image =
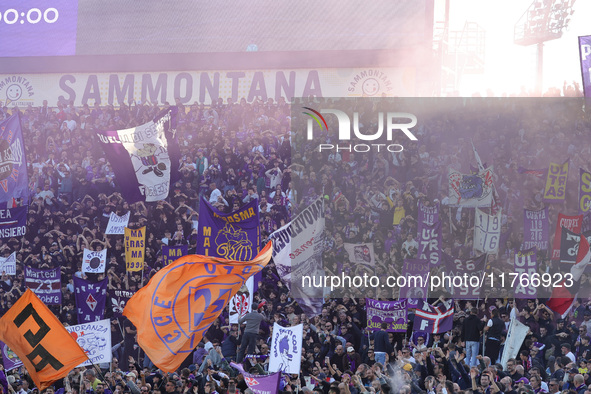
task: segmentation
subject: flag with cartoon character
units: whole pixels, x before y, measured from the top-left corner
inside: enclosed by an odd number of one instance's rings
[[[468,207],[490,207],[492,202],[493,194],[493,171],[491,167],[476,174],[463,174],[453,169],[449,169],[448,179],[449,181],[449,205]]]
[[[97,135],[103,147],[108,160],[112,163],[116,181],[122,190],[122,194],[128,203],[143,201],[151,202],[165,199],[169,195],[170,186],[180,178],[179,171],[180,150],[174,133],[176,126],[178,107],[170,107],[161,111],[152,121],[139,126],[123,130],[98,131]]]
[[[302,350],[303,324],[291,327],[283,327],[274,322],[271,346],[271,355],[269,363],[269,372],[281,372],[289,374],[298,374],[300,371]]]
[[[225,258],[230,260],[247,261],[253,258],[260,250],[260,233],[258,200],[253,200],[239,209],[230,213],[221,212],[210,204],[202,197],[199,212],[199,237],[201,241],[197,243],[196,254]]]
[[[79,324],[65,327],[70,334],[85,352],[88,356],[88,360],[81,363],[78,367],[102,363],[109,363],[112,361],[111,342],[111,330],[110,319],[105,319],[96,322]]]

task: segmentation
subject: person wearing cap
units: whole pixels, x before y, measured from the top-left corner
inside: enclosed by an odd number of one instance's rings
[[[257,336],[258,336],[261,322],[266,319],[265,315],[262,313],[262,309],[265,304],[265,300],[258,305],[257,311],[253,311],[246,314],[241,318],[239,320],[239,325],[246,324],[243,335],[240,348],[236,359],[238,363],[243,362],[245,354],[253,354],[255,349]]]
[[[361,357],[357,352],[356,354],[355,350],[353,346],[348,346],[346,350],[347,350],[347,352],[343,357],[343,365],[345,370],[348,370],[355,371],[361,363]]]

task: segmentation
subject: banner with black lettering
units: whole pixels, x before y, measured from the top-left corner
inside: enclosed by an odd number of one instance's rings
[[[199,227],[198,232],[199,242],[197,243],[196,254],[201,255],[226,258],[230,260],[249,261],[260,252],[260,229],[258,200],[253,200],[239,209],[230,213],[221,212],[210,204],[206,199],[202,198],[199,211]]]
[[[73,276],[75,293],[77,313],[78,311],[78,322],[79,324],[98,321],[103,319],[104,315],[107,296],[107,292],[108,278],[95,283]]]
[[[48,270],[41,270],[26,266],[24,275],[25,287],[30,289],[47,305],[61,305],[62,301],[61,282],[61,272],[59,268],[56,268]]]
[[[538,266],[537,261],[537,252],[535,248],[517,252],[514,257],[514,272],[519,274],[518,278],[532,278],[532,275],[537,273]],[[515,281],[515,298],[529,299],[536,298],[537,294],[537,287],[533,286],[531,280],[523,281],[519,279]],[[523,286],[524,282],[528,284],[528,287]]]
[[[581,235],[573,232],[565,228],[562,228],[561,233],[560,256],[560,262],[562,263],[575,264],[580,242]],[[588,242],[591,242],[591,231],[587,231],[582,234],[587,238]]]
[[[188,254],[188,245],[182,245],[172,246],[162,245],[163,266],[166,266],[175,261],[175,260]]]
[[[95,364],[108,363],[112,362],[111,339],[111,326],[109,318],[98,321],[89,323],[85,323],[66,327],[66,329],[86,353],[89,358],[77,367],[82,367]]]
[[[139,126],[123,130],[96,131],[98,138],[115,173],[115,177],[124,198],[129,204],[139,201],[153,202],[162,200],[168,197],[170,186],[179,179],[179,170],[180,150],[175,136],[176,122],[178,108],[173,106],[163,110],[151,121]]]
[[[54,382],[65,377],[76,366],[88,359],[84,351],[66,330],[62,324],[40,299],[28,288],[26,291],[6,313],[0,319],[0,338],[18,357],[24,364],[30,376],[40,392],[48,387]]]
[[[4,257],[0,257],[0,276],[1,274],[12,275],[16,275],[16,252],[13,252],[11,255],[5,258]]]
[[[85,273],[103,273],[105,272],[107,253],[107,248],[100,251],[93,251],[85,248],[83,253],[82,272]]]
[[[419,244],[417,257],[421,260],[428,260],[432,266],[438,265],[441,260],[441,247],[442,243],[441,222],[439,221],[432,224],[428,224],[421,222],[418,223],[419,235],[418,242]]]
[[[544,202],[551,203],[561,203],[565,201],[569,166],[569,159],[562,164],[550,163],[549,169],[547,175],[546,183],[543,196]]]
[[[20,237],[26,235],[26,230],[28,206],[23,206],[12,208],[0,209],[0,238],[7,238]]]
[[[476,212],[474,232],[474,250],[484,253],[497,253],[498,251],[501,232],[501,210],[495,215],[489,215],[476,207]]]
[[[561,213],[559,213],[555,231],[553,244],[552,255],[552,260],[556,260],[560,259],[560,246],[562,239],[562,229],[564,228],[576,234],[580,234],[581,232],[583,215],[568,216]]]
[[[107,235],[124,235],[124,230],[128,225],[130,217],[130,212],[128,212],[122,216],[118,216],[115,212],[111,212],[108,224],[105,233]]]

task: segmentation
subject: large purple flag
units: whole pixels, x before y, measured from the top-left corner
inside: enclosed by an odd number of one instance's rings
[[[591,97],[591,36],[578,36],[579,42],[580,53],[581,67],[582,77],[584,92],[584,97]]]
[[[526,250],[534,247],[538,250],[548,250],[549,246],[548,239],[549,241],[549,220],[548,209],[547,207],[542,210],[537,211],[533,211],[525,209],[524,212],[524,244],[523,248]]]
[[[12,208],[0,209],[0,238],[8,238],[24,236],[26,232],[27,214],[28,206],[23,206]]]
[[[12,207],[13,200],[22,199],[24,204],[28,204],[28,187],[27,164],[25,154],[25,149],[20,120],[19,113],[17,113],[0,123],[0,203],[7,202],[11,204],[7,207]]]
[[[380,330],[382,322],[384,322],[388,324],[387,332],[406,332],[408,323],[407,312],[407,300],[405,299],[397,301],[383,301],[366,298],[367,324],[368,330],[373,331]]]
[[[231,362],[230,365],[238,370],[244,377],[249,389],[255,394],[271,394],[279,392],[279,387],[281,372],[277,372],[269,375],[255,375],[245,372],[242,365]]]
[[[422,300],[427,298],[428,286],[428,278],[431,267],[428,260],[412,259],[405,259],[402,270],[402,276],[406,277],[406,286],[400,287],[400,299],[407,298],[408,300],[408,308],[415,308]]]
[[[62,300],[61,285],[61,272],[59,268],[47,270],[41,270],[29,267],[25,267],[25,273],[24,277],[25,281],[25,286],[30,289],[47,305],[61,305]]]
[[[254,258],[260,250],[260,233],[258,200],[253,200],[238,210],[230,213],[224,213],[215,208],[202,197],[199,213],[199,240],[196,250],[196,254],[201,255],[219,257],[240,261],[248,261]]]
[[[94,283],[85,280],[74,276],[74,284],[76,300],[76,305],[78,313],[78,324],[97,321],[104,319],[105,306],[107,297],[107,287],[108,281],[106,278],[101,281]]]
[[[109,302],[112,313],[112,317],[115,318],[121,317],[124,309],[127,302],[135,293],[131,291],[118,289],[110,289],[108,299],[109,297],[110,302]]]
[[[536,249],[533,248],[528,250],[522,251],[515,253],[514,268],[515,273],[519,274],[519,277],[524,277],[531,278],[533,274],[537,273],[537,262]],[[515,298],[529,299],[536,298],[537,294],[537,288],[531,285],[530,281],[527,281],[528,286],[526,287],[522,285],[525,281],[517,280],[515,284]]]
[[[122,130],[98,131],[97,134],[107,157],[112,166],[119,186],[126,201],[130,203],[141,201],[153,202],[165,199],[169,195],[170,186],[180,178],[179,169],[180,151],[175,135],[176,122],[178,107],[171,107],[161,111],[152,121],[133,128]]]
[[[442,243],[441,222],[437,221],[431,225],[419,222],[418,227],[419,231],[418,238],[419,246],[417,255],[420,260],[428,260],[432,266],[438,265],[441,260],[441,247]]]
[[[179,258],[188,255],[188,245],[182,245],[172,246],[162,245],[163,266],[166,266],[173,262]]]
[[[4,369],[5,371],[9,371],[13,369],[17,368],[23,365],[22,361],[18,357],[4,342],[0,341],[0,348],[2,352],[2,357]]]

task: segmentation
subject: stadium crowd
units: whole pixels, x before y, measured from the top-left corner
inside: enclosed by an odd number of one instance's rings
[[[108,250],[107,275],[110,289],[138,290],[162,267],[161,245],[188,244],[190,254],[196,251],[200,196],[227,213],[257,198],[260,205],[261,242],[292,218],[301,207],[323,195],[326,201],[327,238],[324,259],[326,272],[338,273],[345,258],[344,242],[373,242],[376,253],[375,275],[399,275],[404,259],[417,256],[417,203],[440,203],[443,226],[443,249],[458,258],[474,257],[472,241],[474,219],[468,210],[446,206],[448,167],[467,173],[475,163],[471,140],[487,165],[494,166],[495,184],[502,206],[503,236],[498,255],[489,256],[491,269],[512,271],[513,256],[523,243],[523,208],[540,210],[545,179],[517,172],[519,167],[538,169],[570,158],[571,169],[591,168],[591,145],[579,142],[589,137],[589,116],[576,100],[556,101],[553,112],[533,101],[521,107],[510,101],[489,99],[458,113],[441,113],[426,104],[416,111],[432,118],[417,130],[417,143],[395,138],[406,149],[398,153],[316,152],[316,146],[291,130],[291,107],[284,101],[218,101],[209,106],[195,103],[186,108],[178,101],[180,117],[177,132],[182,155],[181,178],[165,201],[129,204],[119,195],[118,181],[93,132],[98,129],[123,129],[147,122],[161,109],[153,104],[75,106],[61,101],[56,107],[3,108],[0,119],[20,110],[29,170],[30,191],[29,210],[26,236],[0,240],[0,253],[5,257],[17,252],[17,273],[14,277],[3,274],[0,283],[0,315],[5,313],[24,291],[24,265],[40,269],[61,267],[63,305],[49,307],[65,325],[78,324],[71,277],[88,277],[80,270],[83,249]],[[274,321],[284,326],[304,324],[304,348],[300,374],[282,377],[281,392],[350,393],[591,393],[589,375],[591,314],[589,299],[579,299],[564,320],[546,307],[544,299],[514,300],[508,293],[484,294],[480,300],[456,300],[453,330],[442,334],[413,334],[411,312],[408,333],[368,332],[364,297],[382,298],[381,293],[352,290],[349,296],[327,299],[319,316],[306,316],[290,294],[271,262],[264,270],[253,302],[260,308],[245,316],[246,328],[228,324],[227,309],[176,373],[165,374],[156,369],[135,343],[135,328],[124,318],[112,319],[113,363],[101,366],[100,376],[93,368],[77,368],[46,393],[131,394],[229,393],[250,392],[243,376],[228,363],[244,361],[245,371],[264,375],[268,370],[270,337]],[[131,211],[129,228],[147,226],[145,270],[126,274],[123,235],[104,235],[110,212],[121,214]],[[519,319],[531,328],[516,358],[509,359],[505,369],[499,364],[510,319]],[[0,388],[5,393],[29,394],[38,391],[24,368],[0,372]],[[549,206],[552,229],[558,213],[577,213],[577,190],[569,186],[565,204]],[[337,103],[362,113],[361,118],[379,104],[353,101]],[[540,273],[559,269],[542,250],[538,254]],[[499,347],[482,354],[482,334],[497,338]],[[591,288],[588,276],[583,276],[580,288]],[[90,280],[102,280],[103,274],[88,274]],[[315,98],[326,107],[338,104]],[[460,98],[455,108],[466,105]]]

